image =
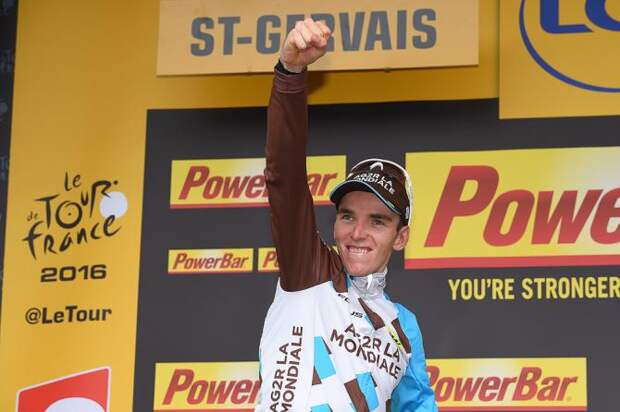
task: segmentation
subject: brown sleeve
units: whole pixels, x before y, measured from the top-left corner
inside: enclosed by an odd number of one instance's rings
[[[266,155],[266,165],[265,174],[271,208],[272,234],[279,262],[281,287],[286,291],[299,291],[332,279],[344,281],[341,271],[341,261],[332,250],[322,242],[316,227],[313,202],[307,183],[306,160],[306,150],[308,115],[307,110],[307,72],[289,75],[276,71],[268,109]]]

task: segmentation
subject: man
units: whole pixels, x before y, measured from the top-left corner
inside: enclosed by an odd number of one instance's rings
[[[280,277],[274,301],[267,315],[260,347],[260,373],[262,382],[256,411],[409,411],[424,412],[437,410],[433,392],[429,386],[421,335],[414,315],[402,306],[391,302],[383,293],[388,262],[393,250],[403,250],[408,239],[411,198],[407,172],[390,161],[370,159],[355,166],[345,181],[335,188],[330,197],[337,207],[334,235],[338,252],[326,245],[317,234],[312,200],[306,180],[305,154],[307,127],[306,67],[324,54],[330,29],[322,23],[307,19],[298,23],[287,36],[276,71],[269,107],[266,151],[267,163],[265,171],[272,216],[272,231],[279,261]]]

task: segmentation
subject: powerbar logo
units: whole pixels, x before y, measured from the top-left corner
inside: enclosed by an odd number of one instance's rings
[[[259,248],[258,253],[258,272],[279,272],[279,267],[276,250],[275,248]]]
[[[586,358],[502,358],[498,359],[427,359],[427,371],[441,411],[477,411],[486,410],[509,411],[587,411],[587,378]],[[235,411],[239,412],[253,411],[259,391],[258,362],[233,362],[223,363],[214,362],[210,363],[156,363],[154,412],[173,411]]]
[[[438,404],[442,411],[478,411],[482,410],[515,411],[587,411],[586,358],[518,358],[516,359],[440,359],[429,361],[428,371]]]
[[[265,162],[264,158],[248,159],[181,160],[172,161],[170,201],[170,208],[211,208],[234,207],[263,207],[268,205],[266,184],[264,174]],[[345,178],[346,156],[316,156],[307,158],[308,184],[315,204],[329,204],[329,194],[334,187]]]
[[[202,274],[225,273],[244,273],[253,271],[253,264],[254,250],[251,248],[239,248],[235,249],[201,249],[169,250],[168,269],[168,274]]]
[[[258,248],[258,257],[257,272],[279,272],[279,267],[276,249],[273,247]],[[336,245],[332,246],[333,250],[337,252]]]
[[[238,362],[222,363],[215,362],[211,363],[156,363],[153,412],[168,411],[233,411],[242,412],[254,410],[260,387],[258,376],[258,362]]]
[[[406,268],[532,266],[609,265],[620,264],[618,249],[620,242],[620,182],[618,178],[620,174],[620,147],[601,148],[553,149],[474,152],[426,153],[407,153],[406,158],[407,168],[412,177],[416,199],[413,236],[405,250]]]

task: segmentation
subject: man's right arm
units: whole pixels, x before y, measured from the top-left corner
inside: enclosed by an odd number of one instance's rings
[[[287,291],[300,291],[326,280],[321,278],[333,272],[334,259],[329,258],[330,252],[317,235],[312,198],[307,183],[306,160],[307,121],[307,73],[304,68],[325,53],[326,36],[318,36],[316,31],[325,30],[329,36],[329,29],[314,22],[307,20],[298,24],[287,37],[275,75],[268,111],[266,155],[267,160],[265,172],[272,218],[272,233],[278,257],[281,287]]]

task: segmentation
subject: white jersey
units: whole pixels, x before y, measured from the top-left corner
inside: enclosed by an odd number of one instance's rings
[[[286,292],[279,285],[273,303],[268,313],[260,346],[260,374],[263,381],[258,411],[343,411],[360,410],[352,407],[365,403],[369,411],[385,411],[394,389],[405,372],[411,356],[411,347],[400,325],[397,306],[382,296],[364,302],[353,288],[348,288],[348,292],[338,293],[329,281],[305,290],[296,292]]]
[[[259,350],[261,386],[256,412],[302,411],[306,412],[349,411],[398,411],[437,412],[434,395],[429,385],[421,337],[415,316],[399,304],[395,304],[383,295],[362,299],[350,282],[338,255],[320,239],[316,229],[312,199],[306,181],[305,156],[307,120],[306,75],[287,75],[276,72],[268,113],[267,164],[265,171],[272,216],[272,231],[280,269],[280,277],[274,301],[267,314]]]

